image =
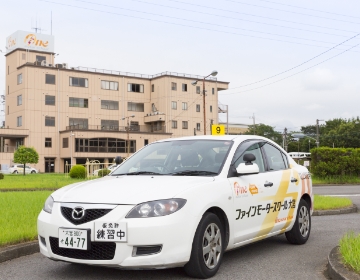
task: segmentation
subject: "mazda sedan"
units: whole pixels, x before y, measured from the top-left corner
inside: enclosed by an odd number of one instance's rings
[[[126,269],[158,269],[174,267],[183,267],[188,275],[199,278],[208,278],[214,276],[219,269],[224,252],[266,238],[284,233],[288,241],[293,244],[304,244],[309,238],[311,227],[311,216],[313,204],[312,184],[310,174],[306,168],[295,163],[283,149],[269,139],[256,136],[198,136],[158,141],[148,145],[137,152],[111,173],[103,178],[75,184],[59,189],[49,196],[38,218],[39,245],[42,254],[53,260]]]

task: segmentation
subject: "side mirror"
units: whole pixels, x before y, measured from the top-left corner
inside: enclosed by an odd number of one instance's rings
[[[247,164],[249,163],[240,163],[238,167],[237,166],[236,170],[239,175],[255,174],[259,173],[259,168],[257,164],[255,163]]]
[[[122,163],[123,162],[123,158],[122,160],[121,156],[117,156],[116,158],[115,156],[115,161],[116,165],[118,165]]]

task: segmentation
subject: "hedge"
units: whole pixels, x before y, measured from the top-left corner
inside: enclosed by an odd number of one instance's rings
[[[98,175],[99,177],[103,177],[107,175],[112,171],[108,169],[102,169],[98,171]]]
[[[314,175],[322,177],[329,176],[345,176],[343,175],[352,176],[360,176],[360,148],[334,148],[322,147],[320,148],[316,148],[311,150],[311,163],[312,165],[311,170]]]
[[[84,166],[80,165],[76,165],[72,167],[69,173],[69,176],[72,178],[82,179],[86,178],[86,168]]]

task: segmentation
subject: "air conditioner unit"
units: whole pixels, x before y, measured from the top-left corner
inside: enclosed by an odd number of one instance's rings
[[[61,64],[64,66],[62,67],[67,69],[68,68],[68,64],[66,63]]]
[[[63,68],[63,64],[56,64],[55,67],[57,68],[61,68],[59,69]]]
[[[53,64],[48,64],[49,67],[53,67]]]
[[[46,60],[42,60],[41,62],[41,66],[47,66],[47,64]]]

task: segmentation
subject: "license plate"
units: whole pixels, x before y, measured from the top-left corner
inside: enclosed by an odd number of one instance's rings
[[[127,223],[125,222],[95,222],[94,239],[94,241],[100,242],[105,241],[110,242],[108,241],[117,242],[127,242]]]
[[[91,242],[90,235],[90,229],[79,229],[63,228],[59,228],[59,247],[61,248],[65,248],[83,250],[90,250],[90,240]]]

